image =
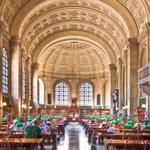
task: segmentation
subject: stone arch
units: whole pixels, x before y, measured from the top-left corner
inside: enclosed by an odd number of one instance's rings
[[[71,85],[68,80],[63,79],[59,79],[55,81],[54,84],[53,88],[54,90],[53,89],[54,96],[54,100],[55,106],[57,106],[56,101],[56,94],[55,96],[56,92],[55,90],[57,89],[55,89],[57,84],[62,83],[63,83],[67,86],[69,91],[68,92],[68,104],[66,105],[70,105],[71,101],[71,89],[72,89]]]
[[[37,62],[38,57],[43,48],[44,46],[44,48],[49,44],[57,39],[58,39],[66,37],[71,37],[73,34],[73,36],[77,36],[88,39],[93,42],[98,46],[102,46],[103,48],[106,52],[109,57],[110,61],[110,63],[115,63],[116,61],[116,57],[109,45],[104,41],[101,39],[95,36],[88,33],[83,32],[71,31],[65,31],[67,32],[63,32],[52,35],[54,36],[48,37],[38,45],[35,49],[33,55],[32,53],[33,62]]]
[[[102,0],[103,3],[109,6],[110,6],[118,12],[122,17],[126,23],[130,32],[130,37],[136,37],[138,34],[138,28],[136,24],[136,22],[133,17],[130,13],[125,6],[120,3],[115,1],[114,3],[114,1]],[[25,4],[16,15],[12,23],[10,31],[11,35],[16,36],[18,35],[18,33],[21,23],[25,18],[29,12],[30,12],[35,8],[37,8],[41,6],[42,5],[46,4],[47,1],[45,0],[42,2],[38,0],[33,0],[35,1],[31,1]]]

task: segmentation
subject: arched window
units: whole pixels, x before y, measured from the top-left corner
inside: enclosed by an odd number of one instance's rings
[[[66,83],[62,82],[60,82],[56,84],[55,89],[55,97],[56,105],[67,105],[69,100],[69,87]]]
[[[42,80],[40,79],[39,78],[38,87],[38,91],[39,89],[38,94],[39,100],[39,104],[44,104],[44,84]]]
[[[31,86],[32,88],[31,83],[32,85],[31,80],[31,70],[29,73],[29,101],[31,101],[32,95],[32,89]]]
[[[25,69],[23,65],[22,70],[22,99],[25,100],[26,98],[26,82]]]
[[[4,94],[8,94],[8,56],[7,52],[5,48],[3,48],[2,51],[2,91]]]
[[[80,105],[86,105],[91,106],[92,105],[93,95],[93,87],[90,83],[84,82],[86,83],[82,83],[80,87]]]

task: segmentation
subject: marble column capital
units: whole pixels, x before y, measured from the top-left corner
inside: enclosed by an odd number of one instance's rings
[[[0,31],[6,30],[6,26],[0,19]]]
[[[115,64],[114,64],[109,64],[109,67],[110,71],[118,69],[117,68]]]
[[[31,64],[31,58],[29,57],[26,58],[26,63],[29,64]]]
[[[118,62],[119,66],[122,65],[123,62],[121,58],[118,58]]]
[[[125,63],[127,59],[127,50],[124,50],[123,53],[123,63]]]
[[[12,46],[21,46],[21,41],[19,37],[17,36],[12,36],[10,42]]]
[[[128,47],[138,46],[139,44],[137,38],[128,38]]]
[[[38,63],[34,63],[33,62],[32,67],[34,70],[38,70],[39,68],[39,64]]]

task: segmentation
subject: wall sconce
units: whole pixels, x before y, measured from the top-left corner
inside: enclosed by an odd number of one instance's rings
[[[2,103],[2,107],[0,107],[0,109],[4,109],[2,108],[8,105],[6,104],[8,103],[4,102]]]
[[[8,103],[4,102],[3,101],[2,106],[6,106],[7,104]]]
[[[124,110],[128,109],[128,106],[127,105],[122,108]]]
[[[141,105],[142,108],[146,108],[146,105],[144,104]]]
[[[27,108],[26,104],[22,104],[22,108],[25,109]]]
[[[118,109],[120,108],[116,107],[116,111],[120,110]]]
[[[28,109],[32,109],[32,106],[27,107],[27,105],[26,104],[22,104],[22,108],[25,109],[30,108]]]
[[[29,109],[32,109],[32,106],[29,106]]]

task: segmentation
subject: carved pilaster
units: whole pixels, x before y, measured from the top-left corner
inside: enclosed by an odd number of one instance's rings
[[[21,51],[21,46],[20,39],[17,37],[12,37],[10,43],[11,60],[11,96],[12,102],[14,106],[15,110],[14,108],[16,114],[21,114],[22,112],[22,97],[21,99],[22,91],[22,79],[21,75],[22,71],[22,67],[21,63],[22,65],[21,56],[22,56]]]
[[[123,70],[122,65],[123,67],[123,62],[120,57],[118,60],[118,82],[119,96],[119,108],[123,107],[122,106],[123,98]]]
[[[113,102],[112,95],[115,90],[117,86],[117,82],[116,78],[117,74],[117,68],[115,64],[111,64],[109,65],[110,75],[110,92],[111,92],[110,96],[111,102],[111,107],[112,105],[114,109],[114,103]],[[113,109],[111,113],[115,113],[113,111]]]
[[[32,66],[32,88],[33,86],[32,90],[33,88],[32,94],[33,92],[33,102],[34,108],[37,112],[38,106],[38,74],[39,64],[37,63],[33,63]]]
[[[127,98],[129,110],[128,113],[130,114],[134,114],[138,104],[137,98],[138,100],[138,77],[137,73],[138,69],[138,59],[139,49],[139,45],[137,41],[138,40],[134,38],[130,38],[129,41],[127,57]]]
[[[26,60],[26,94],[27,108],[27,113],[30,114],[30,102],[31,104],[29,97],[30,93],[29,89],[30,90],[29,86],[30,87],[29,83],[30,84],[29,80],[31,79],[30,74],[31,76],[31,67],[30,69],[31,63],[31,59],[29,56]]]

